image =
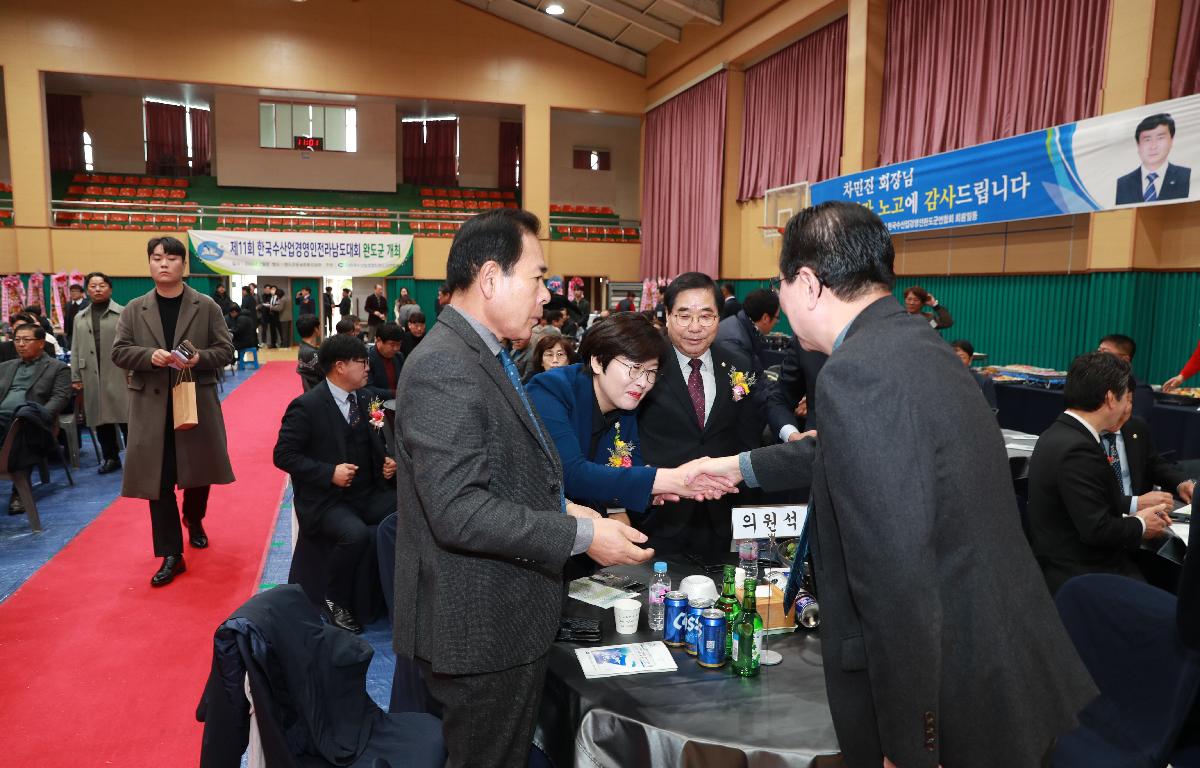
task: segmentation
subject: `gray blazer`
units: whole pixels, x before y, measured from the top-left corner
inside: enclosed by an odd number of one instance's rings
[[[928,325],[914,322],[890,295],[871,304],[852,323],[843,343],[830,357],[817,381],[819,446],[815,460],[810,519],[814,561],[823,621],[821,635],[828,697],[838,739],[849,766],[879,766],[884,751],[898,765],[931,768],[943,765],[1004,768],[1039,765],[1054,738],[1072,727],[1077,714],[1097,692],[1064,630],[1021,528],[1002,435],[976,384],[948,346]],[[759,460],[762,455],[777,457],[800,442],[751,454],[756,477],[767,491],[790,486],[793,474],[785,462]]]
[[[541,442],[536,426],[500,363],[464,317],[449,306],[406,362],[398,380],[397,401],[405,405],[397,424],[397,519],[394,628],[396,654],[428,660],[435,672],[458,675],[500,671],[534,661],[546,653],[557,632],[563,599],[562,568],[571,554],[577,530],[576,519],[560,513],[561,465],[552,442]]]
[[[71,398],[70,371],[68,365],[54,358],[44,354],[34,364],[34,375],[26,394],[26,400],[41,404],[52,414],[57,417],[66,407]],[[0,400],[7,396],[12,385],[16,372],[22,362],[19,358],[0,363]]]

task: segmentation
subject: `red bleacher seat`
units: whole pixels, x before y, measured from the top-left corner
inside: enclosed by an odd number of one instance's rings
[[[165,187],[169,187],[173,185],[173,180],[169,178],[160,177],[155,180],[156,186]]]
[[[173,180],[173,186],[176,188],[188,188],[190,183],[187,178],[178,178]]]
[[[67,190],[69,195],[79,195],[84,194],[85,187],[82,185],[70,185]]]
[[[548,211],[552,214],[557,214],[562,212],[562,206],[559,204],[555,204],[551,203]]]
[[[502,199],[502,193],[498,190],[492,190],[488,192],[488,197],[493,200],[498,200]]]
[[[136,188],[132,186],[126,186],[119,188],[118,195],[122,197],[136,197]]]
[[[174,200],[182,200],[186,198],[186,190],[184,189],[175,188],[175,189],[170,190],[169,197]]]
[[[82,173],[75,173],[72,178],[72,182],[85,182],[89,180],[88,174]]]
[[[458,189],[450,189],[447,194],[449,198],[456,199],[460,199],[462,196],[462,191]]]
[[[424,187],[419,190],[420,196],[425,197],[431,197],[435,194],[432,188]]]
[[[503,191],[502,194],[502,199],[507,200],[515,200],[515,191]]]

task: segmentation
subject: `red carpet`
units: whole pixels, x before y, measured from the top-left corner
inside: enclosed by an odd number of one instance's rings
[[[152,589],[148,581],[160,561],[153,557],[147,501],[120,498],[0,606],[0,719],[6,736],[2,764],[16,767],[196,765],[203,727],[195,719],[195,709],[210,669],[215,627],[255,591],[287,477],[272,466],[272,452],[282,412],[300,389],[292,363],[269,363],[231,393],[222,406],[237,483],[212,488],[205,525],[212,543],[205,551],[184,546],[188,570],[167,587]]]

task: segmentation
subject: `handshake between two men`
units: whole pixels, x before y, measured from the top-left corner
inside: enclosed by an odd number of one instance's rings
[[[738,492],[738,484],[744,481],[738,454],[724,457],[704,457],[693,460],[673,469],[657,469],[651,493],[653,506],[688,498],[698,501],[719,499],[726,494]],[[654,556],[654,549],[636,546],[648,542],[648,537],[630,525],[628,516],[623,513],[604,517],[590,508],[568,502],[566,511],[574,517],[591,519],[594,539],[586,554],[602,566],[645,563]],[[798,439],[817,437],[815,430],[792,436]],[[783,446],[770,446],[767,451]]]

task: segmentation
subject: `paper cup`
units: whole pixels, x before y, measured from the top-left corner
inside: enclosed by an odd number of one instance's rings
[[[616,631],[620,634],[632,634],[637,631],[641,609],[641,602],[628,598],[623,598],[614,604]]]

